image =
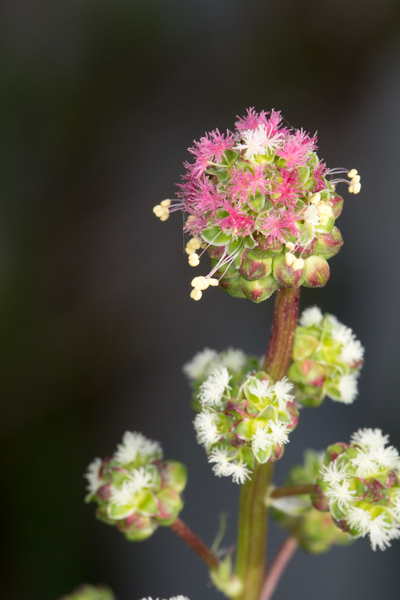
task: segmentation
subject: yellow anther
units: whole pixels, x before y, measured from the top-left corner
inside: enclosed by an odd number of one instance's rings
[[[161,209],[162,211],[162,209],[161,205],[155,205],[153,209],[153,211],[156,215]]]
[[[354,186],[352,185],[350,185],[348,189],[349,193],[354,193]]]
[[[205,243],[202,243],[200,247],[203,249],[205,249],[207,247],[207,243],[203,242]]]
[[[189,243],[195,251],[201,247],[201,243],[199,239],[197,238],[192,238],[189,242]]]
[[[197,278],[198,280],[196,283],[195,288],[199,290],[204,290],[208,288],[209,287],[209,283],[208,282],[204,276],[201,276]]]
[[[310,200],[311,204],[318,204],[320,202],[321,198],[321,194],[318,192],[312,196]]]
[[[351,184],[355,184],[359,183],[361,178],[359,177],[361,176],[358,175],[354,176],[351,180]]]
[[[190,292],[190,297],[196,301],[200,300],[202,296],[202,291],[201,291],[197,289],[193,289],[191,293]]]
[[[190,247],[188,243],[185,249],[185,252],[189,255],[193,254],[193,250],[194,250],[191,246]]]
[[[218,280],[214,278],[210,278],[208,281],[209,285],[212,286],[218,286],[219,284]]]
[[[196,252],[189,254],[189,260],[198,260],[199,258],[198,254]]]
[[[285,260],[287,265],[290,266],[296,261],[296,256],[289,252],[288,251],[285,255]]]
[[[292,266],[293,270],[297,271],[303,269],[304,267],[305,261],[301,258],[297,258],[293,264]]]
[[[196,254],[193,258],[193,255],[191,255],[188,261],[190,266],[194,267],[198,266],[200,262]]]
[[[167,220],[169,217],[169,213],[164,213],[160,218],[160,219],[162,222]]]
[[[353,188],[353,192],[354,194],[358,194],[359,193],[361,189],[361,184],[359,183],[357,183],[352,186]]]
[[[291,252],[294,251],[295,247],[295,244],[291,242],[287,242],[285,245],[287,249]]]
[[[350,179],[357,175],[358,173],[359,172],[355,169],[351,169],[348,174],[348,176]]]
[[[195,277],[191,282],[192,287],[196,288],[198,285],[199,281],[199,277]]]
[[[162,207],[169,207],[171,205],[171,201],[170,199],[166,199],[164,200],[160,203]]]

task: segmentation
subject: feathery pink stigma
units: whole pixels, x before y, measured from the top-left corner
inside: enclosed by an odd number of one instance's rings
[[[233,167],[229,173],[231,177],[229,187],[233,199],[238,199],[242,202],[246,202],[249,189],[249,174],[251,173],[240,168]]]
[[[323,178],[325,178],[324,177],[328,171],[326,165],[323,161],[319,161],[313,172],[313,175],[315,179],[316,183],[314,190],[315,193],[320,191],[326,188],[326,184]]]
[[[287,241],[288,236],[288,232],[284,231],[287,227],[287,218],[285,212],[273,209],[270,209],[262,218],[260,221],[261,229],[266,238],[270,238],[273,243],[278,241],[282,243]]]
[[[267,194],[269,182],[265,175],[265,165],[261,164],[253,167],[253,173],[251,170],[247,171],[248,177],[248,189],[253,196],[258,192],[260,194]]]
[[[254,229],[254,219],[249,215],[241,211],[239,207],[232,205],[225,201],[223,208],[230,214],[226,217],[218,220],[218,224],[224,232],[232,233],[235,235],[239,233],[243,236],[250,234]]]
[[[211,212],[214,217],[217,211],[223,204],[224,200],[224,196],[218,193],[216,188],[214,186],[210,181],[210,180],[206,178],[198,181],[198,191],[196,195],[196,204],[195,208],[196,212],[200,211],[203,213],[207,213]]]
[[[291,168],[305,165],[308,158],[308,154],[317,148],[315,136],[310,138],[308,134],[301,129],[296,131],[293,135],[288,136],[284,141],[283,146],[275,151],[277,155],[286,160],[288,168]]]
[[[288,206],[294,206],[298,200],[304,193],[301,188],[298,174],[294,171],[289,171],[286,169],[281,169],[280,174],[282,181],[275,182],[272,190],[273,194],[280,194],[276,200],[272,199],[274,204],[280,204]]]

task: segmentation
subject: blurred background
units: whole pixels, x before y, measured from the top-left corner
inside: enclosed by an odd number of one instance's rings
[[[191,144],[208,130],[230,128],[247,107],[281,110],[288,123],[319,135],[319,155],[332,167],[357,168],[362,176],[362,193],[354,197],[342,189],[346,205],[338,223],[346,243],[339,255],[331,260],[331,278],[325,289],[302,291],[301,308],[315,303],[353,328],[367,350],[358,399],[350,408],[327,400],[319,410],[303,409],[300,423],[277,470],[278,483],[307,446],[321,449],[334,441],[345,440],[359,427],[380,427],[400,447],[399,344],[400,267],[398,166],[400,159],[400,3],[396,0],[197,0],[1,0],[0,9],[0,354],[2,511],[1,596],[6,600],[54,600],[83,581],[110,584],[119,600],[186,594],[193,600],[223,598],[207,581],[206,569],[167,528],[160,528],[148,542],[128,543],[119,533],[94,519],[94,505],[84,505],[84,470],[93,457],[111,454],[127,428],[163,442],[166,457],[186,462],[190,473],[182,518],[210,544],[217,532],[219,512],[229,513],[225,546],[234,544],[239,486],[213,476],[202,449],[195,443],[187,385],[181,371],[182,364],[206,346],[220,350],[232,346],[260,356],[266,349],[272,318],[273,298],[257,306],[211,288],[197,304],[189,298],[192,271],[183,252],[182,217],[177,213],[165,224],[153,217],[152,206],[173,195]],[[372,552],[366,539],[315,558],[298,551],[277,591],[276,599],[395,598],[399,583],[400,541],[384,552]],[[284,537],[273,525],[269,551],[272,555]]]

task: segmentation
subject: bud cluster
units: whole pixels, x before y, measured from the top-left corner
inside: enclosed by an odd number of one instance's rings
[[[300,495],[271,500],[267,502],[273,507],[273,515],[280,525],[292,532],[301,547],[306,551],[313,554],[317,554],[329,551],[333,545],[345,545],[351,543],[350,536],[338,528],[334,523],[330,514],[320,512],[313,508],[309,494]],[[304,454],[304,464],[294,466],[289,472],[285,484],[289,486],[306,484],[315,481],[323,465],[323,454],[308,449]]]
[[[242,483],[251,478],[251,472],[257,462],[262,463],[278,460],[283,455],[284,446],[289,440],[289,433],[298,423],[298,413],[291,394],[292,384],[285,378],[281,381],[274,383],[270,376],[259,370],[256,359],[247,358],[242,352],[231,350],[218,354],[208,349],[199,354],[184,368],[187,375],[191,376],[195,399],[195,405],[201,409],[194,421],[198,442],[205,447],[209,462],[213,464],[213,471],[218,476],[232,476],[234,482]],[[221,366],[237,352],[236,370],[233,366]]]
[[[97,586],[93,586],[85,584],[75,589],[72,593],[68,595],[63,596],[58,600],[114,600],[114,596],[112,592],[108,587],[101,585]]]
[[[322,403],[326,395],[333,400],[349,404],[353,402],[358,393],[357,379],[363,362],[364,349],[359,341],[355,337],[351,329],[340,323],[333,315],[327,314],[323,315],[319,308],[315,306],[305,310],[302,314],[299,321],[300,325],[296,329],[291,365],[288,371],[288,377],[295,385],[295,392],[296,400],[304,405],[313,407],[318,406]]]
[[[339,443],[328,447],[324,462],[312,494],[312,503],[320,511],[330,511],[336,525],[355,538],[369,535],[373,551],[378,547],[382,550],[391,545],[390,540],[400,538],[400,457],[398,451],[392,446],[387,446],[389,435],[383,435],[380,429],[360,429],[352,436],[350,445]]]
[[[186,467],[179,462],[162,460],[162,450],[159,443],[148,439],[140,433],[127,431],[112,458],[96,459],[91,463],[85,476],[88,481],[88,488],[87,502],[93,501],[97,503],[96,517],[106,523],[115,526],[131,541],[140,541],[149,537],[159,525],[169,525],[175,520],[184,505],[180,495],[186,484]]]
[[[358,193],[361,187],[360,177],[355,169],[328,169],[316,154],[317,140],[301,130],[296,130],[283,126],[280,112],[275,111],[258,113],[252,108],[247,111],[247,115],[236,122],[235,131],[222,134],[217,130],[205,135],[189,151],[195,156],[195,163],[185,163],[186,171],[177,201],[165,200],[153,209],[156,215],[164,222],[172,211],[181,210],[189,214],[184,230],[191,236],[187,248],[189,264],[194,267],[199,264],[201,255],[207,250],[211,260],[212,271],[204,279],[214,280],[214,275],[222,288],[235,297],[246,297],[255,302],[260,302],[271,296],[278,286],[295,287],[322,287],[329,279],[329,267],[327,261],[339,251],[343,242],[340,232],[335,226],[335,220],[341,212],[344,199],[336,193],[336,185],[341,182],[348,183],[350,193]],[[202,289],[194,288],[190,297],[200,300]],[[340,174],[346,175],[348,179],[339,178]]]

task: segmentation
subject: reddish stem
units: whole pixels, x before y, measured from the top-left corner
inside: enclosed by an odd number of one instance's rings
[[[300,292],[300,288],[282,288],[277,291],[275,305],[273,324],[271,335],[264,362],[263,369],[273,377],[276,381],[282,379],[286,374],[290,361],[298,315]]]
[[[292,496],[306,494],[312,494],[315,484],[299,484],[297,485],[285,486],[274,490],[269,494],[269,498],[275,499]]]
[[[219,560],[215,555],[208,547],[181,519],[177,518],[170,526],[171,529],[195,552],[207,565],[212,570],[218,569],[219,564]]]
[[[289,536],[284,542],[274,559],[269,570],[263,586],[259,600],[270,600],[284,571],[295,552],[298,546],[297,539],[293,536]]]

